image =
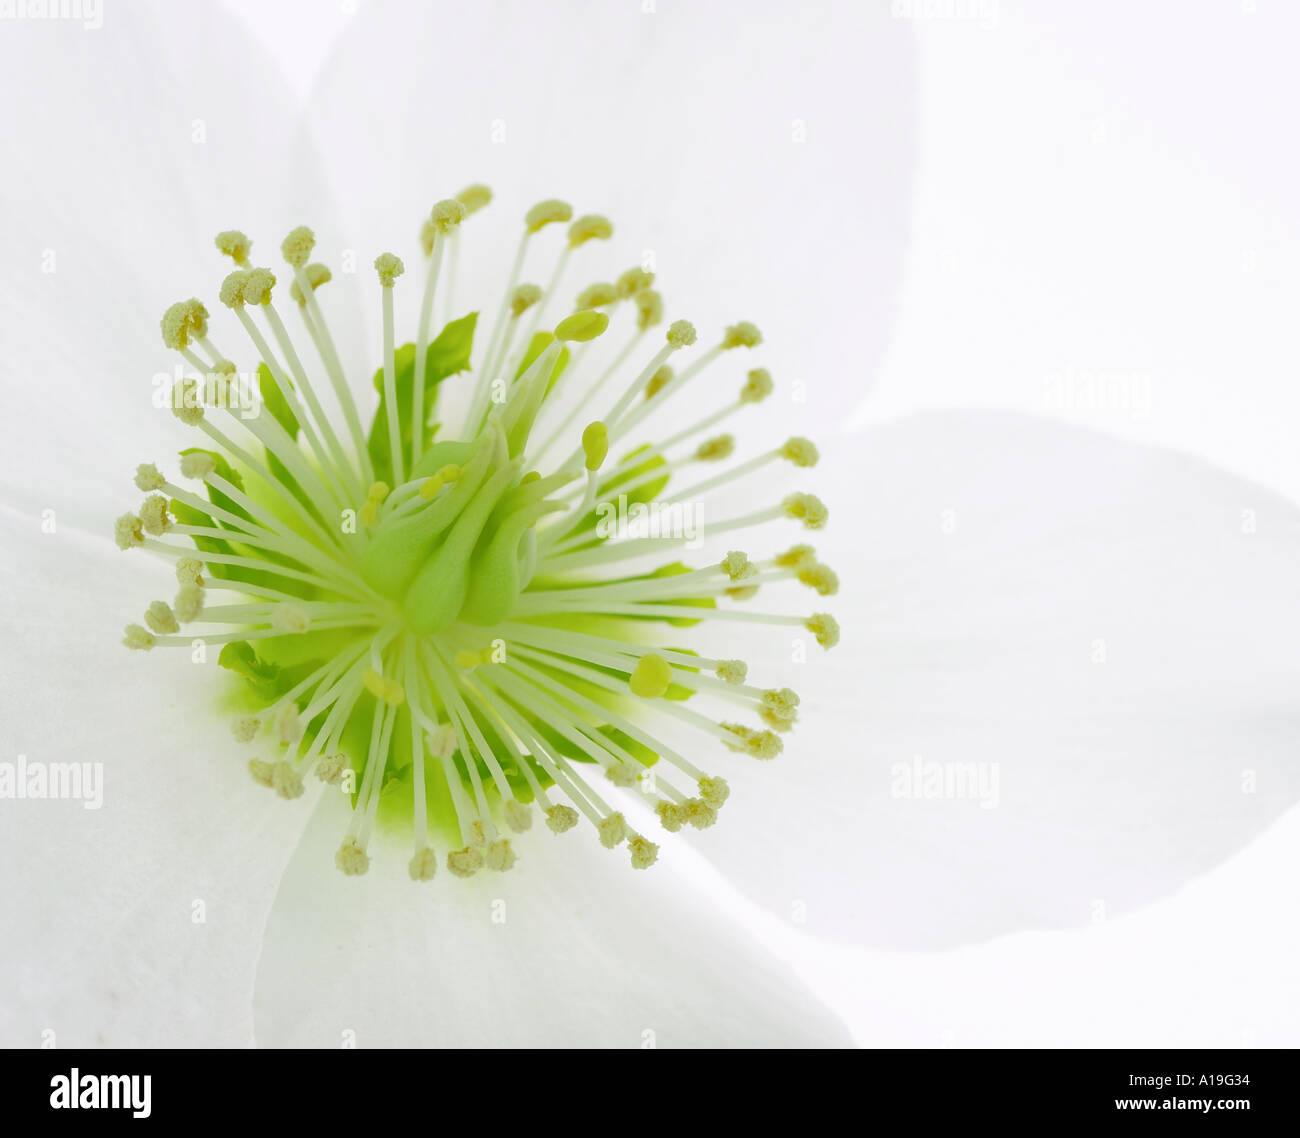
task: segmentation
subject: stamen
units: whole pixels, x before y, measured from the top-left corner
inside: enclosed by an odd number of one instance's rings
[[[195,623],[223,666],[249,681],[257,709],[232,723],[234,739],[250,744],[264,733],[272,756],[249,761],[250,776],[288,800],[299,798],[308,775],[351,792],[355,808],[334,860],[348,876],[368,872],[371,833],[393,812],[380,804],[409,801],[411,880],[433,880],[442,856],[452,877],[512,869],[525,849],[534,807],[557,835],[588,822],[604,847],[626,846],[634,870],[654,865],[660,848],[634,829],[612,798],[626,795],[653,809],[667,832],[715,825],[730,788],[664,742],[654,724],[691,730],[761,760],[775,757],[798,718],[799,698],[790,688],[748,686],[745,662],[706,654],[731,622],[805,630],[830,649],[840,636],[833,617],[753,612],[731,606],[770,582],[796,581],[827,597],[838,591],[838,577],[804,545],[759,560],[735,549],[711,564],[687,566],[681,537],[609,538],[594,522],[616,499],[664,505],[730,489],[776,458],[806,469],[819,460],[815,444],[799,436],[666,498],[661,492],[686,466],[731,459],[736,438],[712,429],[740,408],[771,396],[772,376],[755,367],[728,404],[688,422],[675,402],[670,436],[653,436],[612,464],[610,452],[727,351],[762,343],[755,325],[739,322],[682,367],[669,359],[698,340],[690,321],[672,322],[657,350],[642,351],[640,341],[666,314],[653,274],[640,266],[586,287],[550,334],[538,334],[574,251],[613,236],[609,220],[551,199],[530,208],[490,335],[476,338],[472,319],[451,323],[461,224],[491,201],[491,190],[477,183],[434,206],[419,233],[428,262],[413,350],[399,352],[392,290],[404,266],[393,253],[375,258],[382,314],[381,411],[366,432],[315,291],[332,277],[308,227],[295,227],[281,242],[291,295],[343,413],[337,429],[272,299],[276,274],[251,262],[249,237],[233,229],[217,235],[216,247],[234,261],[217,294],[247,335],[265,414],[241,415],[242,373],[209,337],[209,312],[197,297],[172,304],[159,321],[163,342],[188,368],[173,389],[173,412],[206,439],[180,453],[178,486],[151,462],[138,465],[133,479],[145,502],[114,522],[114,540],[171,558],[178,578],[175,601],[153,600],[122,636],[128,649],[191,648]],[[711,524],[713,535],[789,517],[817,530],[827,522],[826,506],[810,493],[791,493],[778,504]],[[425,386],[470,369],[465,419],[431,424]],[[569,225],[543,286],[519,283],[531,238],[554,223]],[[595,343],[614,319],[626,319],[628,332],[606,353]],[[719,720],[714,706],[737,708],[765,726]],[[670,563],[652,572],[622,565],[662,555]],[[387,441],[389,458],[377,478],[371,447]],[[448,322],[432,362],[435,310]]]

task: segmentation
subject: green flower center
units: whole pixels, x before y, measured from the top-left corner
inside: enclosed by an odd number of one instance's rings
[[[626,844],[636,869],[653,864],[659,847],[634,830],[612,798],[631,794],[670,831],[713,824],[729,790],[655,726],[670,719],[745,755],[772,759],[797,717],[798,698],[790,689],[749,687],[745,664],[686,642],[731,620],[804,629],[829,648],[839,637],[832,617],[756,613],[739,606],[767,583],[793,579],[830,596],[838,581],[805,545],[757,562],[734,550],[718,563],[692,569],[679,558],[702,538],[690,508],[775,459],[810,468],[817,448],[799,437],[670,496],[665,491],[682,469],[731,458],[731,435],[698,438],[730,415],[772,394],[770,375],[751,369],[735,401],[655,442],[627,445],[642,423],[727,352],[762,341],[754,325],[738,323],[679,373],[668,360],[696,342],[695,328],[678,320],[641,366],[628,364],[664,316],[651,274],[639,268],[581,290],[577,308],[547,332],[540,325],[575,251],[611,236],[611,223],[595,214],[572,221],[546,288],[518,281],[535,237],[573,215],[566,203],[547,200],[529,211],[513,267],[454,429],[440,412],[443,383],[470,371],[479,314],[451,318],[432,336],[439,286],[451,291],[464,221],[492,198],[478,185],[434,207],[420,234],[427,264],[415,341],[397,347],[393,295],[406,265],[390,252],[375,259],[383,319],[383,360],[373,379],[376,403],[368,431],[315,293],[333,274],[311,258],[315,235],[296,228],[280,246],[293,277],[289,291],[318,364],[309,368],[273,302],[276,274],[250,264],[251,241],[236,230],[219,233],[216,246],[236,263],[218,293],[249,341],[256,370],[244,373],[209,338],[209,312],[199,300],[180,301],[163,315],[162,338],[190,369],[172,390],[171,410],[206,440],[180,453],[180,477],[199,481],[201,493],[177,485],[150,463],[136,471],[146,502],[115,522],[119,547],[151,549],[175,560],[179,591],[171,604],[154,600],[123,640],[131,648],[220,646],[219,664],[242,678],[235,738],[270,750],[248,764],[255,779],[290,800],[303,795],[308,774],[351,795],[353,814],[336,859],[345,874],[365,873],[376,825],[396,825],[412,835],[411,877],[432,878],[439,844],[454,875],[511,868],[518,855],[512,837],[530,828],[536,808],[556,834],[588,822],[608,849]],[[827,510],[815,496],[795,492],[780,503],[710,524],[714,535],[761,526],[784,517],[821,529]],[[627,309],[632,334],[592,379],[587,354]],[[686,705],[697,696],[754,714],[761,726],[721,719]]]

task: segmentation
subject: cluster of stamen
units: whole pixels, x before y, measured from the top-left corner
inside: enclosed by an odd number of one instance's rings
[[[173,304],[160,321],[163,341],[189,369],[173,390],[172,411],[203,438],[177,461],[179,483],[148,462],[134,476],[144,501],[115,521],[116,544],[162,555],[175,562],[176,596],[151,602],[123,638],[129,649],[221,645],[220,662],[247,680],[250,709],[232,724],[235,740],[262,749],[248,764],[253,779],[288,800],[303,796],[309,776],[351,795],[354,809],[335,862],[349,876],[367,872],[371,840],[385,801],[405,802],[413,835],[410,877],[428,881],[441,860],[454,876],[511,869],[536,811],[556,835],[588,823],[606,849],[626,846],[635,869],[655,863],[658,846],[633,828],[615,796],[640,800],[668,832],[712,826],[729,795],[728,785],[656,734],[656,722],[683,723],[737,753],[771,760],[797,719],[799,698],[791,689],[750,686],[744,661],[706,654],[708,634],[733,621],[805,630],[828,649],[840,634],[829,614],[788,615],[738,608],[770,583],[791,579],[829,597],[838,578],[803,544],[758,561],[738,550],[701,569],[666,561],[685,548],[686,536],[602,535],[593,523],[601,508],[622,498],[673,505],[719,494],[774,460],[811,468],[818,449],[798,436],[659,500],[671,478],[693,464],[725,464],[737,450],[734,435],[708,432],[775,389],[766,369],[749,369],[735,400],[655,443],[629,447],[642,423],[726,353],[762,342],[754,324],[737,322],[683,367],[675,359],[696,345],[695,327],[679,319],[651,346],[665,309],[650,272],[638,267],[580,290],[573,311],[554,314],[565,272],[582,247],[611,237],[611,222],[550,199],[531,209],[486,343],[473,345],[476,316],[456,317],[450,298],[464,222],[492,200],[485,186],[436,203],[420,232],[424,281],[415,341],[397,348],[393,298],[407,267],[391,252],[375,258],[384,341],[369,432],[316,295],[331,279],[308,228],[295,228],[280,245],[302,334],[295,344],[277,307],[278,273],[251,262],[252,242],[238,230],[219,233],[215,245],[235,263],[217,293],[246,337],[254,371],[242,374],[210,336],[208,309],[196,298]],[[820,530],[828,511],[814,495],[794,491],[779,502],[711,523],[709,535],[738,532],[786,518]],[[434,422],[440,384],[471,365],[476,375],[458,431]],[[519,279],[539,234],[567,224],[566,238],[543,286]],[[628,338],[598,375],[584,375],[589,347],[627,313]],[[754,716],[749,724],[695,710],[696,695]],[[438,300],[446,320],[434,336]]]

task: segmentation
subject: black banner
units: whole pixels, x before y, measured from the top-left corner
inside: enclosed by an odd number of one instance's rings
[[[953,1051],[870,1051],[807,1055],[807,1063],[753,1051],[741,1059],[749,1070],[739,1082],[718,1067],[726,1106],[766,1108],[764,1100],[823,1119],[833,1109],[869,1128],[874,1121],[905,1119],[910,1123],[1094,1122],[1136,1117],[1140,1126],[1201,1118],[1236,1129],[1253,1121],[1295,1126],[1296,1053],[1288,1051]],[[460,1065],[503,1061],[463,1052],[435,1055],[412,1052],[348,1050],[321,1052],[9,1051],[0,1070],[8,1123],[99,1125],[107,1118],[140,1126],[251,1121],[270,1107],[277,1116],[296,1123],[389,1120],[405,1094],[412,1096],[404,1109],[417,1114],[426,1109],[435,1085]],[[642,1069],[625,1059],[618,1064],[619,1080],[583,1079],[596,1104],[619,1108],[638,1092],[637,1073],[663,1075],[654,1059]],[[532,1085],[526,1093],[536,1104],[565,1102],[547,1087],[545,1056],[525,1060]],[[766,1093],[745,1103],[741,1090],[757,1076]],[[641,1092],[660,1100],[667,1088],[643,1083]],[[698,1081],[701,1071],[693,1065],[680,1070]],[[508,1105],[493,1094],[489,1106],[501,1110]],[[598,1058],[585,1061],[596,1074],[603,1064]],[[562,1057],[567,1077],[575,1072],[570,1059]]]

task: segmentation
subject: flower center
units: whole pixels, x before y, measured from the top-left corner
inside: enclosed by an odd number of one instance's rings
[[[174,414],[207,438],[179,455],[179,472],[203,492],[178,486],[151,463],[139,466],[135,483],[149,497],[115,524],[118,546],[146,549],[174,560],[179,587],[174,602],[154,601],[124,635],[127,647],[221,645],[219,663],[245,681],[235,738],[268,749],[248,764],[254,778],[289,800],[303,795],[308,774],[351,795],[354,813],[335,860],[346,874],[366,872],[374,827],[390,820],[412,833],[411,877],[431,879],[441,843],[453,875],[511,868],[518,856],[511,837],[530,828],[535,807],[556,834],[587,822],[605,847],[628,846],[634,868],[652,865],[658,851],[610,800],[628,794],[670,831],[711,826],[728,795],[727,783],[666,742],[661,726],[674,723],[757,759],[777,756],[800,703],[791,689],[748,686],[746,664],[686,642],[735,621],[806,630],[828,649],[839,639],[832,617],[758,613],[739,606],[767,585],[791,579],[830,596],[839,582],[806,545],[755,562],[739,550],[697,569],[676,558],[703,538],[689,509],[706,497],[734,494],[743,478],[776,459],[813,467],[817,448],[798,437],[668,496],[664,491],[685,468],[729,460],[735,439],[706,432],[774,390],[766,370],[749,370],[737,399],[662,439],[627,448],[643,423],[727,353],[761,343],[755,326],[739,322],[679,372],[668,361],[696,343],[694,326],[678,320],[649,354],[645,338],[663,321],[663,302],[644,268],[583,288],[573,312],[542,330],[572,256],[613,233],[609,221],[549,200],[531,208],[486,345],[475,352],[478,312],[456,317],[451,299],[463,223],[492,199],[482,186],[435,205],[421,232],[425,269],[415,340],[397,348],[393,296],[406,265],[390,252],[376,258],[383,327],[382,361],[374,376],[375,408],[368,431],[315,293],[331,279],[308,228],[294,229],[280,247],[293,276],[289,291],[318,364],[307,366],[273,301],[276,274],[250,263],[251,242],[238,230],[220,233],[215,244],[236,263],[218,293],[247,337],[256,370],[244,373],[209,338],[209,312],[198,299],[176,303],[162,317],[163,340],[189,368],[170,393]],[[777,504],[710,524],[710,536],[790,518],[819,530],[827,511],[816,497],[796,491]],[[519,281],[537,235],[572,221],[545,288]],[[477,373],[459,416],[442,411],[442,385],[471,368]],[[600,363],[592,349],[626,311],[631,334]],[[704,702],[754,714],[761,727],[696,710]],[[447,319],[433,336],[439,296]]]

